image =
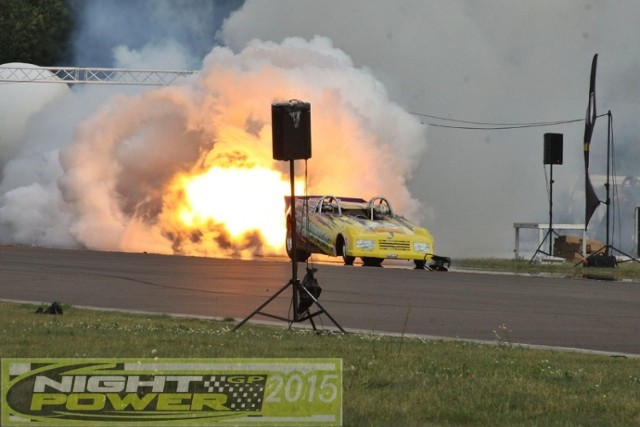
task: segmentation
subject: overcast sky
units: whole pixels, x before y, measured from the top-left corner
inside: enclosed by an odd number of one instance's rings
[[[366,98],[374,86],[373,106],[381,100],[388,102],[390,112],[377,111],[366,118],[382,122],[368,128],[382,139],[405,139],[385,141],[396,153],[392,158],[399,163],[398,177],[417,204],[421,210],[415,216],[434,233],[438,253],[455,257],[512,256],[514,222],[548,222],[547,168],[543,164],[543,136],[547,131],[564,134],[564,165],[554,167],[554,222],[581,223],[584,215],[582,141],[585,123],[505,130],[458,129],[439,125],[481,127],[460,121],[506,124],[584,119],[592,56],[599,53],[597,84],[597,112],[612,111],[617,175],[640,175],[640,153],[638,133],[640,60],[640,3],[635,1],[467,1],[455,0],[409,1],[358,0],[338,1],[260,0],[240,2],[128,2],[88,1],[82,11],[76,45],[78,66],[103,66],[201,69],[221,56],[208,54],[215,45],[243,58],[247,56],[247,46],[269,42],[279,45],[295,36],[326,48],[326,55],[339,59],[348,71],[342,74],[354,88],[354,97]],[[6,241],[39,241],[34,235],[15,232],[21,227],[11,217],[14,189],[33,188],[33,182],[48,182],[53,190],[62,172],[53,157],[73,139],[74,126],[92,114],[110,94],[96,90],[90,102],[67,101],[66,108],[77,113],[77,121],[59,132],[59,140],[35,155],[42,142],[22,143],[21,164],[14,158],[12,167],[4,171],[0,214],[0,236]],[[592,146],[592,170],[595,175],[605,173],[607,122],[605,116],[597,120]],[[47,158],[50,173],[24,174],[25,164],[43,164]],[[301,55],[286,66],[304,71],[308,58]],[[8,147],[0,160],[10,165],[16,142],[4,143]],[[57,231],[51,239],[67,244],[78,238]],[[595,234],[605,209],[601,206],[591,223]],[[620,213],[623,226],[632,227],[630,211]],[[62,128],[51,111],[42,117]],[[369,83],[360,88],[354,75]],[[325,142],[314,137],[314,150]]]

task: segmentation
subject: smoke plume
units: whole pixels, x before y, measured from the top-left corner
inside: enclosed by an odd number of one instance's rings
[[[411,197],[406,184],[424,151],[424,129],[418,120],[390,101],[383,87],[369,71],[355,68],[349,57],[324,37],[309,39],[289,38],[280,43],[254,41],[237,54],[224,47],[216,47],[204,58],[202,70],[174,86],[144,91],[136,94],[119,94],[102,101],[89,116],[75,125],[71,139],[56,141],[48,155],[49,163],[42,164],[43,153],[31,150],[37,136],[27,142],[21,156],[33,162],[38,158],[46,176],[14,179],[13,174],[23,175],[24,170],[13,166],[17,159],[8,163],[5,183],[14,182],[13,188],[5,188],[0,211],[4,240],[24,244],[68,245],[70,241],[89,249],[218,255],[247,256],[282,252],[282,247],[267,247],[256,230],[234,240],[223,223],[209,222],[191,228],[181,220],[182,207],[186,203],[184,187],[179,184],[187,177],[200,175],[215,167],[258,167],[280,170],[285,181],[288,165],[273,161],[271,150],[271,103],[295,98],[302,99],[312,104],[313,157],[308,174],[308,192],[369,197],[379,194],[393,194],[396,207],[409,215],[418,213],[419,202]],[[262,191],[257,181],[252,188],[240,190],[236,182],[221,179],[210,184],[203,197],[215,199],[229,211],[252,209],[255,217],[263,215],[261,204],[253,202],[243,209],[242,201],[257,199]],[[71,103],[83,104],[92,91],[70,93]],[[279,206],[283,224],[284,205],[281,192],[272,203]],[[218,196],[222,188],[236,190],[233,195]],[[29,212],[38,218],[25,218],[23,212]],[[43,125],[41,131],[51,135]]]

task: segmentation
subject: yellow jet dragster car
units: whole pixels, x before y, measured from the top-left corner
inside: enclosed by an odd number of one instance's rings
[[[359,198],[326,196],[296,197],[293,207],[290,197],[286,197],[287,213],[287,226],[286,247],[288,256],[293,260],[306,261],[312,252],[335,256],[342,256],[345,265],[352,265],[356,257],[360,258],[365,266],[380,266],[385,259],[413,260],[416,268],[422,269],[426,267],[428,260],[434,263],[427,268],[434,270],[446,271],[450,265],[450,258],[434,255],[434,241],[429,231],[394,213],[388,200],[382,197],[373,197],[369,201]],[[293,230],[293,212],[295,212],[295,234]]]

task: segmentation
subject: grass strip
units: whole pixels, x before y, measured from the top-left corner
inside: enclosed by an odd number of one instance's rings
[[[640,281],[640,262],[633,260],[618,263],[617,267],[586,267],[578,262],[546,263],[535,262],[531,263],[527,260],[519,259],[489,258],[471,258],[467,259],[457,259],[452,262],[453,269],[493,272],[501,272],[519,274],[544,275],[572,278],[587,278],[599,280],[619,280]]]
[[[64,315],[35,314],[36,305],[0,302],[0,357],[42,357],[185,358],[336,357],[344,359],[344,423],[349,426],[372,425],[492,425],[640,425],[640,359],[520,348],[501,340],[494,346],[461,341],[431,340],[363,334],[316,334],[307,330],[247,325],[235,332],[230,331],[236,323],[155,315],[143,315],[81,309],[63,304]]]

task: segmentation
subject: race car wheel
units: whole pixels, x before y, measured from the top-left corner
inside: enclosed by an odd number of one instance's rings
[[[350,266],[352,266],[355,260],[355,257],[346,255],[347,251],[346,245],[343,239],[341,240],[342,246],[342,254],[343,260],[345,265]]]
[[[415,268],[416,269],[425,269],[426,264],[426,260],[414,260]]]
[[[369,267],[380,267],[384,259],[380,258],[368,257],[362,257],[363,265]]]
[[[293,248],[293,243],[291,230],[289,225],[287,225],[286,244],[286,250],[288,257],[292,260],[294,259]],[[310,257],[310,253],[301,249],[296,249],[297,259],[298,262],[304,262]]]

